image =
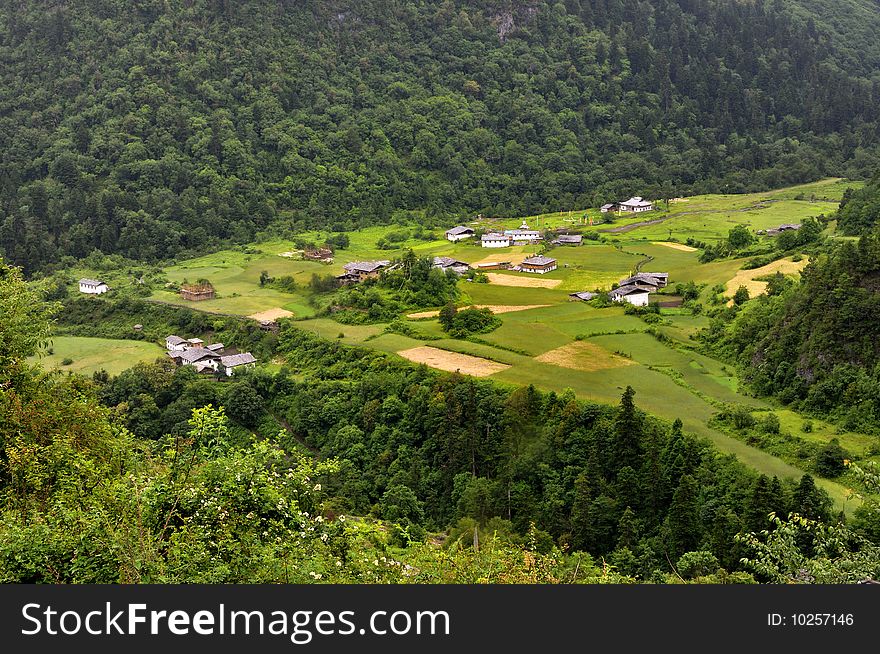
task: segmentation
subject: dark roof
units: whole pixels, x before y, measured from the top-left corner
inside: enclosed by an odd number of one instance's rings
[[[433,265],[439,267],[466,266],[470,266],[465,262],[463,262],[450,257],[434,257],[433,261]]]
[[[521,264],[526,264],[540,266],[556,263],[556,259],[555,259],[541,255],[530,257],[523,260]]]
[[[206,349],[216,352],[216,351],[221,350],[225,347],[223,343],[217,343],[209,345],[208,345]]]
[[[459,225],[450,229],[446,231],[446,234],[457,235],[468,233],[474,233],[474,229],[466,226]]]
[[[215,359],[220,358],[219,355],[205,348],[191,348],[179,353],[179,358],[186,363],[193,363],[205,358],[210,358]],[[178,353],[174,353],[176,359]]]
[[[628,285],[621,286],[609,293],[609,296],[613,297],[618,296],[624,296],[639,293],[650,293],[651,289],[642,286],[630,284]]]
[[[586,301],[594,299],[597,295],[596,293],[583,291],[585,292],[571,293],[569,297],[574,297]]]
[[[637,273],[637,274],[622,280],[618,283],[622,286],[633,284],[640,284],[658,287],[666,284],[668,277],[668,273]]]
[[[254,363],[258,360],[249,352],[239,354],[220,357],[221,364],[225,367],[228,368]]]
[[[187,342],[186,340],[178,336],[174,335],[170,335],[165,338],[167,344],[175,345],[179,345]]]
[[[499,240],[503,239],[506,240],[510,240],[511,238],[509,235],[497,233],[489,233],[482,235],[481,240]]]
[[[351,262],[343,265],[343,269],[350,273],[371,273],[386,267],[391,263],[387,260],[378,260],[380,261],[356,262]]]

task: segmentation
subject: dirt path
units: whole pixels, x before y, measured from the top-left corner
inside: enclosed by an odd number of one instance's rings
[[[269,414],[287,431],[287,433],[303,447],[314,454],[318,454],[320,450],[310,445],[300,436],[293,430],[288,422],[273,411],[268,410]]]
[[[618,227],[599,230],[599,231],[609,233],[620,234],[629,232],[641,227],[654,225],[662,223],[674,216],[668,216],[650,221],[644,221],[630,224]],[[676,214],[677,217],[684,214]]]

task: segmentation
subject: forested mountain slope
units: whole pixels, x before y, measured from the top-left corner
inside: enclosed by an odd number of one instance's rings
[[[794,12],[784,1],[586,0],[564,2],[423,0],[419,2],[339,1],[69,0],[45,2],[2,2],[0,24],[0,253],[31,272],[65,255],[84,256],[95,248],[149,261],[252,238],[259,230],[331,225],[339,230],[386,219],[397,209],[426,210],[427,220],[462,211],[515,214],[584,206],[627,193],[658,197],[691,192],[769,187],[830,174],[857,175],[877,162],[879,81],[871,65],[876,49],[869,38],[847,39],[847,11],[825,10],[835,21],[810,20],[813,3],[802,0]]]
[[[752,300],[731,320],[723,314],[714,320],[704,339],[716,352],[738,361],[744,379],[759,393],[777,395],[782,401],[818,415],[840,419],[845,428],[876,432],[880,419],[880,404],[877,399],[880,386],[880,351],[877,326],[880,319],[880,231],[876,228],[855,242],[846,241],[813,258],[802,274],[798,283]],[[863,202],[860,197],[850,200],[846,207]],[[878,194],[875,186],[868,186],[866,190]]]

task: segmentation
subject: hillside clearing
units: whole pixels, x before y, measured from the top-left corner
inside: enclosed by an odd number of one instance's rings
[[[563,280],[555,279],[543,279],[529,278],[497,273],[485,273],[491,284],[502,286],[538,288],[555,288],[561,284]]]
[[[46,350],[28,360],[32,363],[38,364],[47,370],[57,369],[89,375],[100,370],[104,370],[115,376],[141,362],[152,362],[163,355],[164,349],[155,343],[151,342],[88,337],[53,336],[49,347],[51,354]],[[73,361],[67,365],[61,365],[67,358]]]
[[[809,261],[805,258],[797,262],[785,258],[755,269],[738,271],[734,277],[726,283],[726,293],[733,295],[741,285],[748,289],[750,298],[765,293],[767,282],[758,280],[758,278],[780,272],[784,275],[799,274]]]
[[[663,246],[674,249],[686,252],[694,252],[698,249],[684,244],[671,242],[656,241],[651,244]]]
[[[292,312],[278,307],[249,315],[248,317],[260,321],[274,321],[278,319],[290,317],[296,315]]]
[[[477,377],[485,377],[510,368],[510,366],[485,359],[464,354],[457,353],[428,346],[421,346],[397,352],[400,356],[416,363],[422,363],[431,367],[450,372],[456,372]]]
[[[634,365],[634,362],[627,358],[616,355],[594,343],[582,341],[576,341],[534,357],[536,361],[566,368],[590,372]]]
[[[473,308],[482,309],[487,308],[494,314],[500,314],[516,312],[539,308],[544,308],[550,306],[549,304],[523,305],[496,305],[478,304],[461,308]],[[407,318],[413,319],[434,318],[439,316],[439,310],[433,310],[408,314]]]

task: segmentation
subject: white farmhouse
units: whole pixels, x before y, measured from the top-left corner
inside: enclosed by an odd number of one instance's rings
[[[447,230],[445,233],[447,240],[454,242],[465,239],[472,238],[475,234],[475,230],[469,227],[460,225]]]
[[[165,338],[166,349],[170,352],[187,350],[189,346],[188,341],[176,335],[170,335]]]
[[[87,294],[95,294],[97,295],[105,293],[109,290],[107,284],[99,280],[89,279],[79,279],[79,292]]]
[[[513,239],[510,235],[495,233],[490,233],[482,235],[481,239],[481,246],[485,248],[496,248],[509,247],[511,244]]]
[[[538,230],[522,229],[518,229],[514,230],[505,230],[504,234],[511,237],[514,244],[531,244],[543,240],[543,238]]]
[[[639,213],[653,210],[653,203],[644,199],[640,196],[634,196],[628,200],[618,203],[618,208],[620,212],[629,213]]]
[[[615,302],[626,302],[635,306],[647,306],[649,302],[650,289],[634,284],[622,286],[615,289],[608,294],[610,299]]]
[[[227,376],[233,376],[236,370],[242,368],[253,368],[256,364],[256,358],[250,352],[220,357],[220,366]]]

